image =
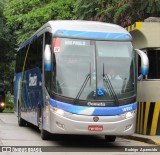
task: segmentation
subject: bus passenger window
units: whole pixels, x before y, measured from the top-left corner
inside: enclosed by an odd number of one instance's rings
[[[16,67],[15,72],[18,73],[22,71],[21,67],[22,69],[22,66],[20,64],[20,53],[17,53],[16,60]]]
[[[35,40],[33,41],[32,42],[30,45],[27,58],[25,70],[27,70],[32,69],[37,67],[36,64],[37,59],[36,61],[37,58],[37,52],[36,47],[37,49],[36,40]]]
[[[37,40],[37,59],[36,64],[37,62],[37,67],[39,67],[42,72],[42,56],[43,42],[43,35],[42,35],[38,37]]]

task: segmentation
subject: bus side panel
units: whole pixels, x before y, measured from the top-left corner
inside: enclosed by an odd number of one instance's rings
[[[21,73],[14,73],[14,110],[17,116],[18,114],[18,103],[20,92],[20,85],[21,77]]]
[[[42,107],[43,103],[42,90],[42,81],[41,72],[39,68],[34,68],[36,69],[29,70],[24,73],[22,89],[22,112],[23,110],[22,118],[23,118],[27,121],[33,124],[37,125],[37,110],[38,106],[41,107]]]

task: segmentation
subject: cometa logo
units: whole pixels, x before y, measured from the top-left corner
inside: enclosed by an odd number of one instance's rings
[[[87,105],[90,106],[100,106],[104,107],[105,105],[105,103],[101,102],[88,102]]]

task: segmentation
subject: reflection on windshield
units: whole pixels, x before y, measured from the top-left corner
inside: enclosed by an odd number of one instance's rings
[[[59,39],[58,45],[54,45],[54,51],[56,62],[56,68],[54,76],[55,76],[54,87],[54,92],[66,97],[69,97],[75,99],[80,92],[78,99],[85,100],[113,100],[113,98],[110,94],[108,90],[104,85],[103,74],[103,63],[105,67],[104,72],[108,77],[118,99],[125,98],[129,96],[133,96],[135,93],[135,84],[134,57],[133,50],[132,46],[130,42],[118,42],[100,41],[84,40],[76,39],[60,38],[56,38]],[[89,72],[90,74],[90,82],[87,81],[85,84],[85,87],[82,91],[81,89]],[[97,93],[101,91],[103,93]],[[96,98],[94,97],[96,92]]]
[[[108,77],[112,85],[116,95],[119,99],[127,97],[127,95],[130,96],[134,95],[135,91],[135,84],[134,57],[133,48],[130,42],[124,42],[126,43],[118,42],[111,42],[101,41],[97,41],[96,44],[96,48],[98,54],[97,59],[98,64],[97,62],[98,87],[103,87],[102,76],[103,72],[108,75]],[[103,65],[105,66],[104,71],[103,70]]]
[[[104,69],[105,71],[105,67],[103,63],[103,79],[104,85],[107,91],[108,89],[110,96],[112,96],[114,100],[115,105],[118,106],[119,106],[119,101],[113,87],[110,80],[112,78],[111,76],[109,80],[109,78],[107,74],[105,74]]]

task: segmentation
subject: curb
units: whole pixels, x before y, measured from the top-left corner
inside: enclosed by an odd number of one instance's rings
[[[153,138],[148,138],[141,136],[131,135],[133,136],[120,136],[121,138],[134,140],[144,142],[150,144],[152,144],[160,146],[160,141],[157,140]]]

